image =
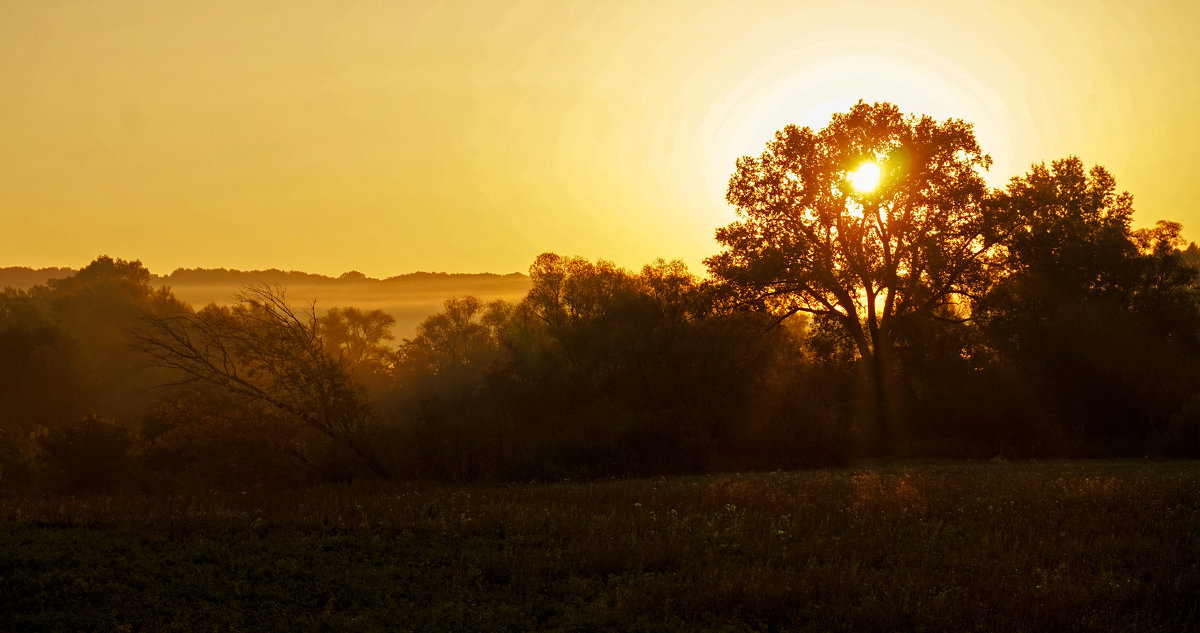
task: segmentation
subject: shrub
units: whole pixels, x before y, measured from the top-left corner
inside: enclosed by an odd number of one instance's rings
[[[131,432],[112,421],[90,415],[77,422],[50,430],[37,440],[41,451],[42,473],[48,485],[62,492],[101,492],[113,490],[128,482],[133,469],[130,451],[136,439]]]

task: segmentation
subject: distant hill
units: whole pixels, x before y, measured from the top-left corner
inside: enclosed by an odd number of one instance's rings
[[[25,267],[8,267],[0,269],[0,288],[10,287],[24,290],[34,286],[44,284],[51,279],[62,278],[72,275],[75,271],[74,269],[57,267],[36,269]]]
[[[439,311],[447,298],[472,294],[486,301],[501,299],[514,302],[520,300],[530,288],[529,276],[518,273],[505,274],[483,273],[474,274],[417,272],[380,279],[369,277],[355,270],[336,277],[274,269],[250,271],[223,269],[180,269],[166,275],[151,275],[151,285],[170,287],[177,297],[197,307],[213,303],[221,305],[233,303],[235,295],[249,284],[268,283],[283,288],[289,301],[296,304],[315,302],[319,313],[333,307],[354,307],[367,310],[380,309],[397,318],[393,332],[398,340],[413,336],[416,326],[426,317]],[[25,289],[74,274],[75,270],[68,268],[44,268],[10,267],[0,269],[0,287]]]
[[[245,271],[233,269],[190,269],[180,268],[165,276],[151,275],[154,279],[166,284],[185,284],[192,285],[264,282],[276,284],[335,285],[350,283],[389,284],[405,284],[415,282],[426,282],[441,283],[465,281],[528,279],[526,275],[515,273],[504,275],[492,273],[469,273],[415,272],[381,279],[368,277],[359,271],[351,271],[335,277],[296,271],[284,271],[276,269]],[[43,269],[48,270],[70,270],[66,269]]]

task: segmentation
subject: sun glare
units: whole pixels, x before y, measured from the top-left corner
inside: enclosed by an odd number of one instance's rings
[[[850,180],[854,189],[862,193],[866,193],[874,190],[877,186],[881,178],[881,171],[879,166],[873,162],[868,161],[859,166],[851,175]]]

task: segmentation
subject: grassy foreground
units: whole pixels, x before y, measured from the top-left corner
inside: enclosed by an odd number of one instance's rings
[[[441,488],[350,486],[266,494],[257,492],[0,501],[0,631],[986,631],[1200,631],[1200,462],[1064,462],[900,466],[575,484]]]

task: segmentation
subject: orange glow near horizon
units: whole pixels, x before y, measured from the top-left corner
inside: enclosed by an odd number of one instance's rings
[[[1191,110],[1200,97],[1200,67],[1194,43],[1200,29],[1200,5],[1182,0],[1140,3],[918,0],[903,4],[874,0],[837,4],[789,0],[569,3],[547,0],[376,3],[335,1],[163,3],[148,0],[44,1],[0,4],[0,266],[82,266],[99,254],[143,261],[155,273],[180,267],[282,268],[334,275],[354,269],[379,278],[417,270],[523,272],[539,252],[554,251],[636,268],[658,257],[682,259],[702,274],[701,259],[718,251],[712,232],[734,218],[723,196],[737,156],[760,153],[774,132],[790,122],[819,128],[859,99],[894,102],[904,112],[971,121],[984,151],[996,159],[987,179],[999,187],[1032,164],[1074,154],[1107,167],[1136,198],[1137,225],[1175,219],[1194,240],[1200,220],[1187,186],[1195,166],[1190,147],[1200,130]]]

